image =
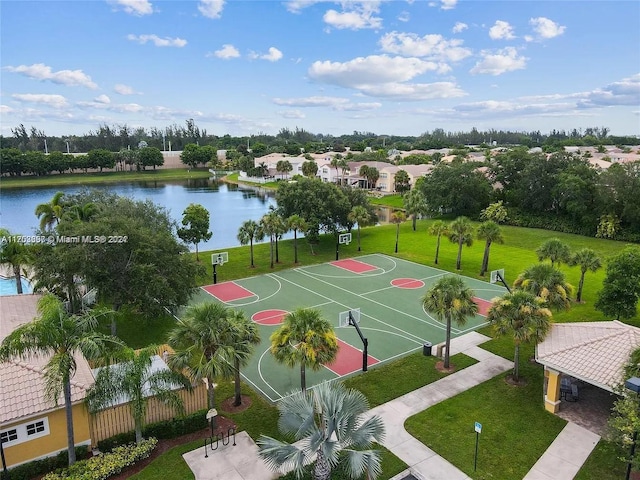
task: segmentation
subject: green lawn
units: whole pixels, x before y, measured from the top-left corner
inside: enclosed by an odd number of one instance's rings
[[[529,381],[527,387],[517,388],[506,384],[502,375],[432,408],[407,421],[408,429],[428,445],[469,474],[473,474],[474,421],[483,423],[477,472],[472,478],[522,478],[565,425],[563,420],[545,412],[542,403],[543,368],[527,362],[533,348],[522,350],[521,374]],[[503,226],[505,243],[492,245],[490,269],[504,268],[507,281],[511,283],[521,271],[538,261],[534,249],[551,236],[557,237],[569,244],[573,250],[585,247],[592,248],[605,259],[624,248],[625,243],[542,230]],[[229,248],[229,262],[218,269],[218,281],[225,281],[293,267],[293,240],[279,242],[280,261],[273,270],[269,268],[269,245],[261,244],[254,247],[256,268],[249,268],[249,247]],[[346,383],[366,392],[373,406],[416,388],[407,386],[396,378],[411,379],[416,369],[410,356],[400,361],[407,362],[409,373],[404,376],[395,371],[385,375],[383,368],[373,369],[364,376],[349,378]],[[426,233],[431,220],[419,220],[416,231],[412,231],[411,222],[401,224],[398,257],[433,266],[436,239]],[[340,258],[346,258],[376,252],[394,255],[395,225],[362,228],[362,251],[358,252],[355,238],[349,246],[340,246]],[[587,273],[583,296],[585,303],[573,305],[570,311],[553,314],[556,322],[606,320],[593,306],[597,292],[601,287],[605,272],[603,268],[598,273]],[[613,478],[608,474],[624,470],[624,464],[618,460],[616,448],[605,442],[601,442],[580,472],[578,479]],[[335,239],[324,235],[312,251],[304,238],[298,241],[300,266],[335,260]],[[275,432],[276,416],[274,407],[261,405],[246,412],[247,429],[251,428],[252,434]],[[461,274],[478,279],[484,244],[478,241],[463,250]],[[121,330],[121,334],[128,343],[139,345],[141,338],[161,338],[171,322],[152,323],[129,331]],[[455,272],[456,246],[443,237],[441,244],[439,268]],[[513,359],[513,343],[508,339],[495,339],[482,346],[509,359]],[[561,266],[570,282],[577,286],[579,278],[579,267]],[[208,275],[201,279],[202,284],[211,283],[211,266],[207,265]],[[636,315],[629,323],[640,326],[640,315]],[[482,332],[490,335],[489,328]],[[429,361],[421,357],[418,361]]]
[[[369,197],[370,203],[374,205],[384,206],[401,209],[404,208],[404,204],[402,196],[398,194],[391,195],[385,195],[381,197],[372,197],[374,196]]]
[[[37,177],[36,176],[2,177],[2,188],[19,188],[60,186],[79,184],[84,185],[102,183],[127,182],[134,181],[164,181],[181,180],[201,178],[209,178],[210,174],[206,168],[194,169],[181,168],[179,169],[164,169],[139,171],[110,172],[94,173],[55,174]]]

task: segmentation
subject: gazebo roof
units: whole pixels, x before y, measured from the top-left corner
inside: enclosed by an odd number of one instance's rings
[[[613,392],[613,387],[621,382],[623,368],[629,360],[631,353],[640,346],[640,328],[631,326],[618,321],[605,321],[601,322],[585,322],[553,324],[551,329],[545,340],[536,346],[536,361],[544,366],[562,372],[606,390]]]

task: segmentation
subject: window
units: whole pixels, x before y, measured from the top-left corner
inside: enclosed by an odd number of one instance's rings
[[[37,433],[41,433],[45,431],[45,428],[44,421],[39,421],[34,423],[26,425],[27,435],[30,436],[34,435]]]
[[[9,430],[1,432],[0,435],[1,442],[4,444],[5,443],[17,440],[18,436],[16,428],[11,430]]]

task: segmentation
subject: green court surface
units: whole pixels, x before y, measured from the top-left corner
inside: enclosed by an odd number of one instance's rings
[[[455,274],[408,261],[380,254],[371,254],[347,260],[297,268],[280,272],[202,287],[191,303],[210,302],[221,302],[230,307],[242,310],[259,325],[262,340],[248,366],[243,369],[244,379],[271,401],[276,401],[292,391],[300,388],[300,369],[287,367],[276,363],[269,350],[269,337],[278,326],[283,315],[298,308],[318,308],[333,325],[341,344],[337,361],[316,371],[306,370],[306,380],[308,388],[323,381],[358,373],[363,367],[363,344],[354,326],[339,327],[339,316],[341,312],[360,309],[360,330],[368,340],[369,369],[421,348],[426,341],[434,345],[445,341],[445,326],[423,309],[421,300],[429,287],[440,277]],[[469,319],[464,327],[452,326],[452,337],[458,336],[487,324],[484,314],[491,299],[504,293],[504,286],[464,277],[466,283],[473,291],[479,305],[479,315]]]

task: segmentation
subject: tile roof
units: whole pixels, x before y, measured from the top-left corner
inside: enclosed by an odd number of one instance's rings
[[[50,410],[56,406],[45,398],[44,379],[44,368],[49,358],[40,356],[30,356],[26,358],[16,359],[0,364],[0,385],[2,385],[2,395],[0,395],[0,422],[4,423]],[[4,339],[9,333],[19,326],[32,320],[37,316],[37,303],[41,296],[37,295],[0,296],[0,342]],[[77,370],[72,380],[72,403],[83,400],[87,390],[95,381],[87,361],[80,355],[76,355]],[[58,401],[58,406],[63,405],[63,399],[61,395]]]
[[[629,360],[631,352],[640,347],[640,328],[631,326],[618,321],[605,321],[601,322],[583,322],[554,324],[545,340],[536,346],[536,360],[541,364],[560,371],[609,391],[613,391],[613,387],[622,380],[621,376],[623,367]]]

